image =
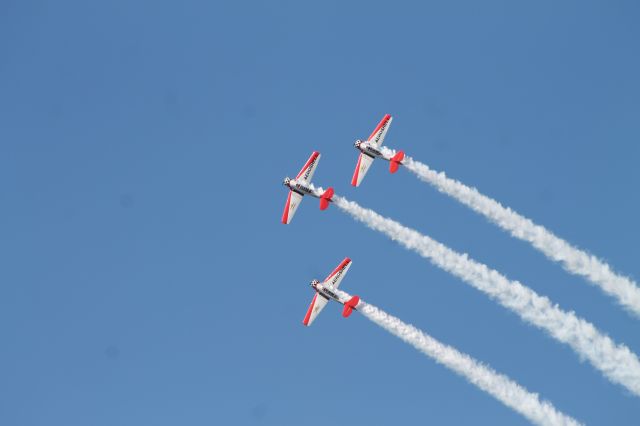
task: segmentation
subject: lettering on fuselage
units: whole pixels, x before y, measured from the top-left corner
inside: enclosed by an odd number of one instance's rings
[[[322,291],[329,296],[335,300],[339,300],[338,296],[336,294],[325,288],[323,288]]]
[[[293,188],[291,189],[297,192],[301,192],[300,191],[310,194],[312,193],[312,190],[310,188],[303,185],[299,183],[295,183],[294,187],[295,187],[295,189]]]
[[[373,147],[369,145],[368,147],[367,145],[367,151],[370,153],[375,155],[376,156],[380,157],[382,156],[382,152]]]

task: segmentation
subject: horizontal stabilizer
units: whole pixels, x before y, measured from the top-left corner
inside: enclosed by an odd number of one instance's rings
[[[346,318],[350,316],[353,310],[355,310],[360,300],[359,296],[353,296],[350,300],[344,303],[344,307],[342,315]]]
[[[350,316],[353,310],[354,309],[350,307],[346,305],[345,304],[343,311],[342,316],[346,318]]]
[[[321,195],[320,200],[320,209],[323,210],[327,209],[331,201],[334,194],[334,190],[333,188],[329,188]]]
[[[402,163],[401,163],[404,158],[404,152],[400,151],[390,159],[390,173],[396,173],[399,167]]]

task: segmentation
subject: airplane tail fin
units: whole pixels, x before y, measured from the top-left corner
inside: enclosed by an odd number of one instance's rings
[[[404,158],[405,155],[403,151],[400,151],[390,159],[390,173],[396,173],[399,167],[402,163],[401,163]]]
[[[360,300],[359,296],[353,296],[350,300],[344,303],[344,307],[343,311],[342,316],[346,318],[350,316],[353,310],[355,310]]]
[[[329,204],[332,200],[332,198],[334,194],[334,189],[330,187],[321,195],[320,200],[320,210],[324,210],[328,208]]]

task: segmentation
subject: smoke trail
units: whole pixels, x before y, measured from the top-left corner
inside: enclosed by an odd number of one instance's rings
[[[572,312],[565,312],[547,298],[539,295],[529,288],[517,281],[511,281],[498,272],[459,253],[430,238],[361,206],[338,196],[332,197],[336,206],[373,229],[381,232],[407,248],[413,250],[439,267],[455,275],[516,313],[526,321],[547,331],[556,339],[567,344],[582,358],[586,359],[611,381],[622,385],[636,395],[640,397],[640,359],[624,345],[617,345],[606,335],[600,332],[590,323],[578,317]]]
[[[392,334],[411,345],[431,358],[465,378],[471,383],[522,415],[533,423],[540,425],[579,425],[576,420],[556,410],[550,402],[540,400],[538,395],[530,392],[509,378],[480,363],[469,356],[460,352],[454,348],[440,342],[411,325],[404,323],[399,319],[384,312],[378,308],[361,300],[357,309],[367,318]],[[351,298],[348,294],[341,292],[346,297]]]
[[[402,164],[422,180],[434,186],[440,191],[454,198],[479,213],[483,215],[515,237],[529,242],[550,259],[560,263],[568,272],[586,277],[590,282],[599,287],[607,294],[617,299],[624,308],[640,317],[640,289],[635,282],[612,271],[609,265],[595,257],[573,246],[543,227],[534,223],[529,219],[502,205],[498,202],[480,193],[474,188],[469,187],[456,180],[448,178],[443,171],[439,173],[432,170],[426,165],[406,156]]]

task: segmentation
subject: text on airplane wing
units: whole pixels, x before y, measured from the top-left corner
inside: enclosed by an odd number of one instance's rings
[[[296,178],[305,182],[311,182],[311,180],[319,162],[320,156],[320,152],[314,151],[296,177]]]
[[[332,289],[337,289],[350,267],[352,262],[349,258],[345,258],[332,272],[324,281],[324,283],[329,285]]]

